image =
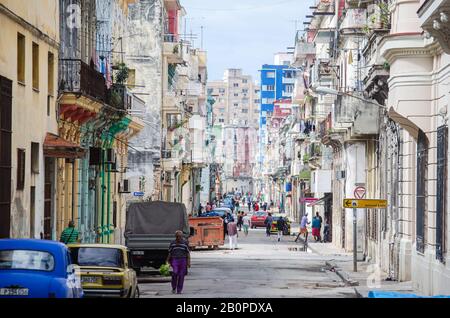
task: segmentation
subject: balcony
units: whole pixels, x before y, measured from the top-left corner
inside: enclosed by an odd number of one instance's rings
[[[87,64],[78,59],[61,59],[59,62],[59,72],[60,76],[59,91],[65,93],[80,93],[94,99],[104,102],[106,102],[107,92],[105,79],[102,73],[99,72],[92,68]]]
[[[445,53],[450,54],[450,28],[449,24],[450,16],[450,0],[426,0],[422,5],[418,11],[418,14],[421,26],[425,31],[427,37],[433,37],[442,47]]]
[[[107,100],[107,104],[117,109],[124,110],[131,109],[132,99],[132,95],[128,94],[127,88],[125,85],[117,84],[113,84],[111,88],[107,90],[107,94],[106,98]]]
[[[164,148],[161,152],[161,163],[163,167],[167,170],[180,170],[181,166],[181,156],[180,151],[171,150],[165,149]]]
[[[198,51],[198,59],[199,65],[198,63],[199,68],[206,68],[207,66],[207,55],[206,51]]]
[[[348,9],[345,14],[341,22],[340,27],[340,33],[343,35],[350,35],[363,34],[363,30],[367,23],[367,9]]]
[[[179,41],[178,36],[179,35],[173,34],[166,34],[165,36],[164,34],[163,55],[166,57],[169,64],[183,64],[185,63],[183,51],[183,46],[182,42]]]
[[[306,42],[305,40],[301,38],[297,38],[296,43],[294,54],[294,64],[298,66],[301,66],[306,58],[310,55],[315,55],[316,51],[316,49],[313,43]]]
[[[334,111],[334,122],[340,124],[347,124],[347,126],[351,128],[351,135],[355,136],[376,134],[379,132],[380,114],[379,112],[380,108],[373,104],[362,100],[354,96],[341,95],[338,96]]]

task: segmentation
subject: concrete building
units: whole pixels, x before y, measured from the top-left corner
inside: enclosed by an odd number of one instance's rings
[[[0,3],[0,83],[0,162],[0,238],[55,238],[55,214],[56,164],[54,159],[45,154],[45,144],[47,137],[59,134],[57,121],[59,24],[55,19],[59,13],[58,1],[46,0],[38,2],[3,0]]]
[[[253,168],[256,163],[257,136],[259,111],[259,90],[249,75],[244,75],[241,69],[227,69],[224,73],[223,81],[212,81],[207,84],[208,94],[214,99],[213,112],[213,121],[214,125],[220,125],[223,127],[220,139],[221,146],[219,156],[223,165],[223,170],[224,178],[223,182],[224,191],[232,191],[236,190],[246,192],[253,192],[254,188],[253,181]]]

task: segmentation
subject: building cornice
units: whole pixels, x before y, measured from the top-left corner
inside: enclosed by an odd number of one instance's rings
[[[379,46],[380,50],[380,55],[386,59],[390,63],[400,57],[414,57],[424,57],[431,56],[439,54],[442,50],[438,43],[433,43],[427,46],[423,37],[422,34],[417,32],[418,33],[392,34],[384,37],[381,41]]]
[[[4,4],[0,4],[0,14],[2,14],[6,16],[16,23],[18,24],[29,31],[36,37],[42,40],[52,47],[59,50],[59,41],[56,40],[52,38],[30,23],[21,17],[16,14],[5,6]]]

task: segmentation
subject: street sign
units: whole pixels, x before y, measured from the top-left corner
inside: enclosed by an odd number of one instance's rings
[[[375,199],[344,199],[343,202],[343,207],[346,208],[354,208],[352,209],[361,208],[387,208],[387,200]]]
[[[365,187],[361,186],[359,186],[355,188],[354,193],[355,198],[359,199],[363,199],[365,197],[366,191]]]
[[[134,191],[133,196],[138,197],[143,197],[144,196],[144,192],[135,192]]]

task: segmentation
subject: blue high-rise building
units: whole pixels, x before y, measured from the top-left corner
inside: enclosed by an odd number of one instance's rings
[[[258,162],[262,165],[264,161],[264,150],[266,141],[265,140],[267,132],[266,123],[268,112],[273,112],[275,101],[285,99],[291,99],[294,88],[295,74],[296,70],[289,66],[290,63],[286,63],[282,65],[273,65],[265,64],[260,71],[261,79],[260,81],[261,85],[261,99],[260,122],[260,136],[259,155]]]

